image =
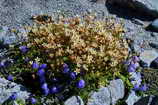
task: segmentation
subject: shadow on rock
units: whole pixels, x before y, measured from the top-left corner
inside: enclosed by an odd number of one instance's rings
[[[141,98],[139,101],[134,104],[135,105],[148,105],[149,101],[149,97],[150,99],[149,95],[148,97]]]
[[[154,27],[150,24],[150,25],[145,28],[147,31],[154,32],[158,32],[158,29]],[[152,46],[152,45],[151,44],[151,46]]]
[[[106,4],[107,10],[108,8],[109,13],[114,14],[115,14],[119,17],[124,18],[130,20],[134,19],[138,19],[144,21],[151,21],[155,19],[156,19],[156,17],[158,17],[158,16],[156,16],[155,15],[155,11],[152,11],[145,7],[145,5],[141,3],[137,2],[135,4],[131,4],[127,2],[120,2],[122,3],[116,2],[111,2],[111,0],[107,0]]]

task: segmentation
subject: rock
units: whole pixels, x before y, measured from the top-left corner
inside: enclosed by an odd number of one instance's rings
[[[154,29],[152,30],[158,31],[158,19],[154,20],[150,25],[152,26],[150,27]]]
[[[88,104],[86,105],[112,105],[110,104],[115,105],[118,100],[123,98],[125,93],[124,90],[125,92],[125,88],[122,80],[121,79],[117,79],[117,80],[110,81],[110,85],[108,87],[104,87],[100,88],[97,92],[92,92],[90,96],[90,99],[88,99]]]
[[[111,101],[112,105],[115,105],[118,100],[123,98],[125,94],[125,87],[123,81],[121,79],[117,79],[117,80],[110,81],[110,85],[108,87],[109,90],[111,95],[112,100]]]
[[[111,100],[111,95],[109,89],[106,87],[102,87],[104,88],[101,88],[96,92],[91,93],[90,98],[89,97],[87,105],[110,105],[112,98]]]
[[[108,0],[110,4],[111,3],[112,4],[116,3],[124,7],[127,7],[133,9],[142,14],[143,13],[147,13],[144,15],[148,15],[153,17],[156,18],[158,17],[158,4],[157,6],[158,2],[157,0]]]
[[[152,101],[150,105],[158,105],[158,96],[155,96]]]
[[[6,26],[4,26],[0,28],[1,32],[0,30],[0,41],[3,41],[3,44],[9,44],[13,43],[17,41],[17,37],[16,37],[15,33],[11,32],[9,28]]]
[[[18,97],[17,98],[22,100],[25,101],[25,99],[29,99],[28,98],[30,94],[31,93],[28,93],[24,87],[13,82],[11,82],[7,80],[3,79],[5,78],[0,78],[0,104],[4,103],[7,99],[8,101],[8,99],[12,94],[12,93],[16,92]]]
[[[135,103],[142,97],[138,97],[134,91],[131,91],[131,92],[128,97],[126,101],[127,105],[134,105],[134,103]]]
[[[133,42],[129,44],[129,46],[132,52],[135,52],[140,53],[141,51],[141,50],[140,46]]]
[[[152,61],[150,65],[151,68],[158,69],[158,57]]]
[[[2,41],[3,40],[4,41],[8,31],[9,31],[7,26],[2,26],[4,27],[0,27],[0,40]]]
[[[151,36],[154,37],[158,36],[158,33],[157,32],[153,32],[152,31]]]
[[[82,100],[79,96],[72,96],[72,97],[65,101],[64,105],[84,105],[83,101]]]
[[[140,54],[140,59],[144,62],[148,64],[148,68],[149,67],[152,61],[158,57],[158,53],[154,50],[143,50],[145,51]]]
[[[150,96],[146,96],[148,97],[144,97],[138,100],[134,105],[150,105],[148,104],[149,102]],[[153,105],[152,103],[151,105]]]

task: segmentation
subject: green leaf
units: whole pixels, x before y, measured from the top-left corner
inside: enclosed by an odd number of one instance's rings
[[[68,57],[63,57],[64,62],[68,61],[69,60]]]

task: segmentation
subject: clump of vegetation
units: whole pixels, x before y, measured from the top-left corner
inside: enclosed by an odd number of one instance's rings
[[[148,85],[148,91],[145,92],[146,94],[151,95],[158,95],[158,90],[157,92],[158,86],[158,73],[156,69],[147,68],[143,70],[144,80]]]
[[[48,16],[38,16],[33,18],[37,23],[33,26],[28,28],[29,32],[27,41],[21,43],[10,47],[10,55],[13,61],[14,62],[10,63],[7,69],[8,73],[14,76],[15,81],[20,82],[29,87],[35,94],[40,95],[42,90],[43,95],[47,96],[51,94],[61,100],[63,100],[72,95],[80,95],[85,98],[87,98],[89,92],[103,86],[107,85],[109,80],[115,79],[117,75],[116,74],[120,75],[125,72],[122,62],[125,61],[128,55],[128,50],[126,41],[122,38],[123,28],[121,24],[117,24],[113,19],[106,19],[103,21],[95,20],[95,16],[85,16],[81,21],[81,17],[67,18],[60,18],[59,21],[54,21]],[[4,63],[1,68],[6,68]]]

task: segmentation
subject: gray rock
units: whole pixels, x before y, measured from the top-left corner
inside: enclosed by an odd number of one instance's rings
[[[5,40],[5,38],[7,34],[8,30],[9,31],[7,26],[4,26],[0,28],[0,40]]]
[[[53,16],[53,18],[57,18],[59,13],[63,13],[67,16],[74,16],[77,14],[82,14],[89,10],[90,8],[92,11],[96,11],[101,17],[103,11],[105,14],[103,15],[107,14],[107,11],[104,4],[100,4],[92,5],[92,3],[87,0],[49,0],[30,0],[32,1],[26,0],[21,0],[19,3],[19,0],[11,0],[13,1],[5,0],[1,0],[0,3],[0,21],[0,25],[5,26],[15,27],[19,27],[21,25],[28,25],[32,24],[32,21],[30,20],[31,16],[35,15],[46,14]]]
[[[157,32],[153,32],[152,31],[151,36],[154,37],[158,36],[158,33]]]
[[[16,92],[18,97],[16,97],[24,101],[26,100],[24,99],[28,99],[28,98],[30,94],[31,93],[28,93],[24,87],[15,83],[12,82],[4,79],[5,78],[0,78],[0,104],[4,103],[12,94],[12,93]]]
[[[108,87],[109,90],[111,95],[112,100],[111,101],[112,105],[115,105],[118,100],[123,98],[125,94],[125,87],[123,81],[121,79],[117,79],[117,80],[110,81],[110,85]]]
[[[145,13],[149,15],[155,17],[153,18],[157,18],[158,16],[158,4],[157,6],[158,2],[157,0],[109,0],[110,3],[119,3],[117,4],[121,5],[125,7],[128,7],[132,9],[136,10],[140,12]]]
[[[141,49],[140,46],[133,42],[131,43],[130,44],[130,48],[132,52],[134,52],[141,53]]]
[[[121,79],[117,79],[117,80],[110,81],[110,85],[107,87],[100,88],[97,92],[95,92],[91,93],[90,98],[89,100],[88,98],[88,104],[86,105],[112,105],[110,104],[115,105],[118,100],[124,97],[125,91],[124,93],[125,89],[124,91],[125,88],[122,80]]]
[[[158,31],[158,19],[155,20],[150,24],[153,29],[153,30]]]
[[[154,50],[146,50],[140,54],[140,59],[144,62],[148,64],[149,67],[151,63],[151,62],[158,57],[158,53]]]
[[[65,101],[64,105],[84,105],[83,101],[82,100],[79,96],[72,96],[72,97]]]
[[[127,105],[134,105],[134,103],[135,103],[142,97],[138,97],[134,91],[131,91],[131,92],[128,97],[126,101]]]
[[[104,87],[102,88],[101,88],[97,91],[99,92],[93,92],[88,100],[88,101],[87,105],[110,105],[111,101],[112,101],[111,96],[109,89],[110,88]]]
[[[30,0],[11,0],[13,1],[7,0],[0,0],[0,26],[5,26],[2,33],[1,31],[0,34],[0,41],[3,37],[5,41],[5,43],[19,42],[19,37],[15,37],[16,36],[14,33],[10,33],[8,29],[13,29],[11,28],[18,29],[24,26],[32,25],[33,23],[33,22],[30,18],[33,16],[45,14],[47,14],[51,16],[55,19],[57,19],[59,14],[63,14],[67,17],[71,17],[77,15],[83,15],[84,13],[88,13],[86,12],[91,9],[91,12],[96,12],[98,18],[102,18],[106,15],[107,17],[108,13],[107,10],[104,4],[96,4],[94,5],[90,2],[86,0]],[[21,34],[17,35],[19,36]],[[22,35],[21,37],[23,37]],[[6,27],[8,28],[5,28]]]
[[[23,28],[15,29],[19,31],[18,32],[16,35],[13,31],[12,33],[10,28],[9,30],[9,27],[5,26],[2,26],[0,30],[0,41],[3,41],[5,45],[6,44],[9,44],[17,42],[21,40],[22,38],[20,37],[26,37],[26,31],[25,33]]]

